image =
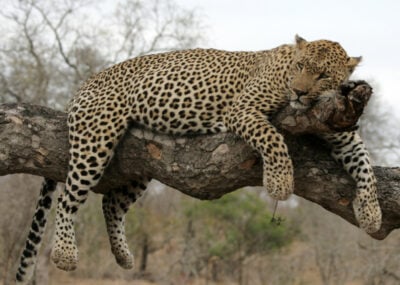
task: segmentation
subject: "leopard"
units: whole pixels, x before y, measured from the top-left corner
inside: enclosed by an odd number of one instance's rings
[[[287,104],[298,110],[308,109],[320,96],[339,89],[342,84],[346,83],[361,61],[361,57],[351,57],[338,42],[327,40],[308,41],[297,35],[294,42],[263,51],[228,51],[213,49],[191,49],[144,55],[118,63],[96,74],[83,83],[71,100],[68,106],[69,153],[70,157],[65,186],[57,201],[54,244],[51,255],[52,260],[59,269],[69,271],[77,268],[78,252],[75,239],[74,224],[79,207],[85,202],[91,189],[97,185],[110,162],[118,143],[132,124],[174,136],[231,132],[239,136],[262,156],[263,184],[272,199],[285,200],[294,192],[293,164],[283,137],[271,122],[271,117]],[[356,130],[319,134],[331,147],[332,156],[356,182],[356,195],[352,203],[353,209],[360,228],[369,233],[377,232],[381,225],[382,216],[377,193],[376,181],[368,151]],[[134,259],[128,247],[125,235],[125,216],[131,205],[142,196],[151,177],[137,177],[126,185],[111,190],[103,196],[103,211],[112,252],[121,267],[128,269],[134,267]],[[25,284],[32,274],[35,260],[51,203],[51,195],[55,190],[55,182],[48,178],[44,184],[16,277],[18,284]]]

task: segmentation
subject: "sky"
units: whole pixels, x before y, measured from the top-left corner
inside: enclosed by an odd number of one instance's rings
[[[386,104],[394,108],[392,112],[400,117],[400,1],[390,0],[336,0],[332,1],[292,0],[174,0],[181,6],[188,9],[195,9],[204,18],[207,42],[204,47],[215,48],[227,50],[263,50],[272,48],[279,45],[294,42],[294,35],[298,34],[307,40],[327,39],[339,42],[343,46],[350,56],[363,56],[363,61],[354,73],[353,79],[364,79],[373,84],[375,92],[373,96],[381,96]]]

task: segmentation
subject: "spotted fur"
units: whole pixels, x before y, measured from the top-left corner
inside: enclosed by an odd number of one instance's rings
[[[344,169],[353,177],[357,184],[356,196],[352,204],[355,215],[360,227],[371,233],[375,232],[380,228],[382,216],[378,200],[376,184],[376,179],[371,164],[368,151],[358,133],[353,131],[334,134],[326,134],[321,136],[332,145],[332,155],[336,161],[343,165]]]
[[[45,178],[43,182],[32,223],[26,242],[26,243],[21,255],[19,267],[17,271],[16,278],[17,283],[23,284],[31,278],[33,274],[35,266],[36,258],[39,249],[41,244],[46,224],[48,214],[51,208],[52,200],[52,196],[56,189],[57,183],[50,179]]]
[[[129,269],[133,267],[133,256],[130,252],[127,243],[125,233],[125,215],[131,204],[132,204],[143,195],[149,181],[143,177],[142,181],[136,180],[131,182],[130,185],[124,186],[108,193],[103,198],[103,212],[105,219],[112,252],[114,255],[117,262],[122,268]]]
[[[273,49],[259,52],[231,52],[209,49],[184,50],[138,57],[113,66],[93,76],[82,85],[68,106],[68,119],[70,150],[69,170],[65,190],[60,199],[57,208],[55,244],[52,253],[52,259],[59,269],[74,270],[79,259],[75,241],[74,222],[78,208],[86,199],[89,190],[97,184],[113,155],[115,148],[131,122],[142,125],[152,130],[176,135],[213,133],[229,131],[236,133],[261,154],[264,164],[263,182],[265,187],[274,199],[286,199],[293,191],[293,167],[283,137],[269,121],[269,117],[288,103],[298,109],[308,108],[316,97],[333,90],[338,90],[340,85],[346,82],[361,58],[350,57],[338,43],[326,40],[309,42],[297,36],[294,45],[283,45]],[[375,180],[366,150],[359,137],[352,133],[331,134],[325,137],[333,146],[333,155],[357,181],[357,196],[353,204],[360,226],[370,233],[379,229],[381,221],[380,209],[376,197]],[[127,247],[123,227],[123,218],[129,206],[144,187],[116,189],[105,197],[103,206],[112,249],[117,261],[122,267],[131,268],[133,260]]]

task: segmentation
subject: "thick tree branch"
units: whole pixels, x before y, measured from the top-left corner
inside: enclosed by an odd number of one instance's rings
[[[188,195],[202,199],[214,199],[241,187],[261,185],[261,167],[259,155],[236,136],[230,133],[185,137],[174,137],[153,133],[147,130],[133,127],[129,131],[117,149],[115,156],[102,180],[94,191],[103,193],[139,175],[147,175],[175,188]],[[352,128],[372,92],[366,84],[351,87],[351,91],[341,90],[346,96],[327,96],[321,100],[310,110],[299,112],[288,107],[281,111],[273,121],[283,131],[295,165],[295,194],[316,203],[356,225],[351,203],[355,193],[355,185],[350,178],[332,159],[322,141],[312,135],[294,136],[288,133],[312,133],[337,129],[342,130]],[[0,104],[0,175],[16,173],[28,173],[47,177],[63,182],[66,176],[68,161],[68,148],[66,114],[43,107],[25,104]],[[383,240],[392,230],[400,227],[400,168],[389,168],[375,167],[378,183],[380,203],[383,211],[383,225],[381,230],[372,236]]]

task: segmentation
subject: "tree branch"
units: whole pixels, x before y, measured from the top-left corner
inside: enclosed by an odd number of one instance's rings
[[[182,137],[175,137],[153,133],[145,129],[131,128],[117,149],[115,156],[101,181],[93,191],[103,193],[125,183],[137,176],[144,175],[152,177],[193,197],[201,199],[214,199],[241,187],[262,185],[262,169],[259,155],[239,138],[231,133]],[[295,194],[319,204],[326,209],[342,217],[351,223],[356,224],[351,204],[355,194],[355,183],[333,160],[323,142],[311,135],[295,136],[289,133],[301,134],[350,129],[356,122],[371,93],[369,86],[363,83],[352,87],[350,91],[343,89],[342,95],[334,94],[322,98],[311,109],[301,112],[291,109],[289,105],[279,113],[272,122],[284,133],[295,168]],[[45,177],[64,182],[67,174],[68,156],[68,133],[65,113],[39,106],[24,104],[2,104],[0,108],[0,175],[16,173],[28,173]],[[400,168],[374,167],[378,180],[379,198],[383,213],[383,224],[380,231],[372,235],[375,239],[383,239],[393,230],[400,227]]]
[[[68,56],[65,51],[64,45],[58,30],[61,26],[68,15],[69,15],[74,11],[71,7],[65,11],[64,12],[56,25],[53,24],[49,18],[46,13],[40,6],[35,3],[31,4],[41,15],[46,24],[52,32],[55,38],[58,48],[59,53],[66,64],[72,69],[73,69],[79,79],[82,79],[82,76],[77,65],[71,62],[70,58]]]

